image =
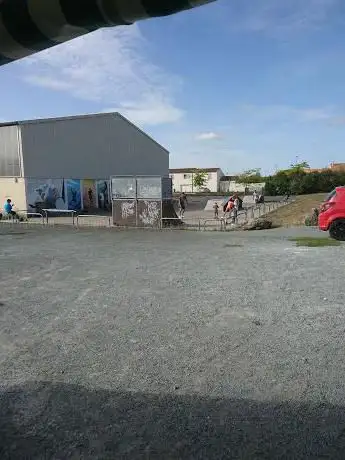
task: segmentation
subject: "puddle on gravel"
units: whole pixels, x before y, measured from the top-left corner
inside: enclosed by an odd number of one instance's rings
[[[233,243],[235,244],[226,244],[222,247],[227,248],[234,248],[243,247],[243,245],[241,244],[237,244]]]

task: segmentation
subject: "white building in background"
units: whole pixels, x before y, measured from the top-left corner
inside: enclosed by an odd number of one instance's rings
[[[236,176],[222,176],[220,183],[220,191],[224,193],[242,193],[240,194],[247,193],[253,193],[255,189],[258,193],[262,193],[265,187],[265,183],[256,183],[244,184],[236,181]]]
[[[186,193],[195,193],[201,191],[217,192],[220,191],[220,181],[224,174],[220,168],[180,168],[176,169],[169,169],[169,175],[172,180],[172,186],[175,193],[185,192]],[[201,170],[207,174],[207,180],[204,186],[200,189],[194,187],[194,177],[197,171],[199,171]]]

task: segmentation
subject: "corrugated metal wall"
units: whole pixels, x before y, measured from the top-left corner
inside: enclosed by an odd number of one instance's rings
[[[0,127],[0,177],[21,177],[20,154],[20,146],[18,141],[18,137],[19,127],[15,125],[13,126],[4,126]]]
[[[21,126],[22,146],[25,177],[74,178],[84,178],[103,179],[113,175],[168,175],[169,161],[169,155],[164,149],[131,124],[121,117],[111,114],[30,123]]]

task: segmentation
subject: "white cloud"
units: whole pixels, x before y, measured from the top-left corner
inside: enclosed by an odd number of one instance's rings
[[[174,106],[172,102],[159,95],[144,96],[141,101],[122,101],[118,106],[104,109],[104,112],[119,112],[130,120],[139,125],[157,125],[165,123],[173,123],[181,119],[184,114],[182,110]]]
[[[215,140],[220,138],[220,135],[214,132],[204,132],[206,133],[201,133],[196,136],[197,141],[198,140],[205,141],[211,140]]]
[[[275,121],[298,122],[298,123],[309,122],[328,121],[337,116],[335,109],[331,107],[311,108],[298,108],[286,105],[266,105],[261,106],[251,105],[244,105],[242,108],[247,115],[249,119],[258,118],[264,121]]]
[[[236,18],[233,23],[233,28],[240,30],[246,30],[252,32],[262,32],[277,35],[317,28],[328,23],[332,19],[336,19],[336,13],[341,1],[337,0],[264,0],[259,2],[255,0],[234,0],[231,6],[232,16]]]
[[[94,102],[103,107],[110,107],[115,111],[119,111],[136,123],[143,125],[154,125],[174,122],[182,118],[185,112],[175,105],[174,97],[181,84],[181,79],[166,73],[147,58],[147,44],[138,27],[135,25],[130,27],[110,29],[102,29],[86,36],[75,39],[70,42],[42,52],[22,61],[25,74],[24,78],[26,82],[56,91],[62,91],[78,98]]]

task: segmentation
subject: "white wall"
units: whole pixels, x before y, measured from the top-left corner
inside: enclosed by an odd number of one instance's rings
[[[193,179],[194,173],[190,173],[186,172],[187,173],[170,173],[170,177],[172,178],[173,188],[174,192],[179,192],[194,193],[199,191],[199,189],[193,186]],[[216,172],[210,172],[206,174],[208,174],[208,178],[204,186],[206,188],[210,190],[210,192],[217,192],[219,189],[220,178],[222,175],[221,169]]]
[[[253,192],[255,189],[259,192],[264,189],[265,185],[265,183],[261,183],[247,184],[238,183],[235,181],[221,181],[220,184],[220,190],[225,193],[229,192],[233,192],[244,193],[246,188]]]
[[[167,176],[169,172],[169,153],[161,146],[119,115],[115,114],[103,114],[92,116],[36,122],[21,125],[21,133],[24,168],[24,176],[32,178],[86,178],[101,179],[108,178],[112,175],[152,175]]]
[[[9,197],[14,204],[16,210],[26,210],[25,180],[22,178],[13,178],[15,177],[9,178],[0,178],[0,200],[1,198],[0,207],[1,211],[5,202]]]

